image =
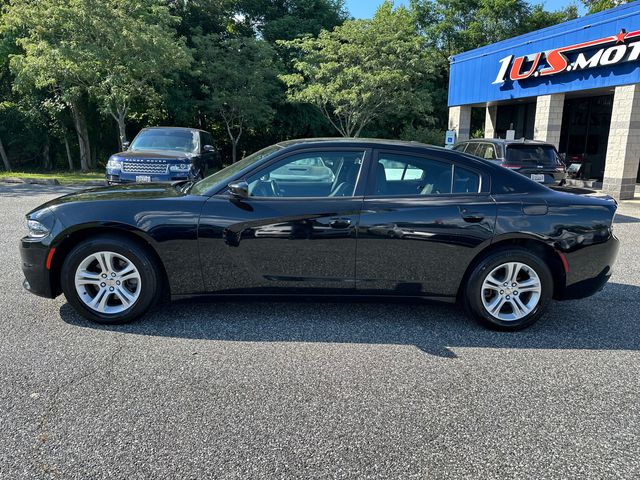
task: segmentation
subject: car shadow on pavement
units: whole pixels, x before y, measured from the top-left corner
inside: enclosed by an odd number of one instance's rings
[[[487,330],[467,318],[458,306],[405,301],[277,300],[268,301],[257,299],[220,299],[205,301],[181,301],[159,307],[135,323],[116,326],[99,325],[84,319],[67,303],[59,310],[63,321],[74,326],[121,333],[191,339],[243,342],[322,342],[327,343],[412,345],[427,353],[441,357],[456,358],[456,348],[564,349],[621,350],[640,350],[640,323],[638,319],[640,286],[611,283],[597,296],[577,301],[553,302],[548,313],[536,324],[524,331],[508,333]]]
[[[640,218],[635,217],[627,215],[620,214],[616,214],[614,221],[614,223],[618,223],[622,224],[629,223],[640,223]]]

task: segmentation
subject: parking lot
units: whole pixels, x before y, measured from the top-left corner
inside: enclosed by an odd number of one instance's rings
[[[540,323],[521,333],[488,332],[467,319],[456,306],[375,302],[184,302],[161,308],[138,323],[117,327],[95,326],[77,315],[61,296],[52,302],[23,292],[17,241],[24,233],[24,214],[44,201],[68,191],[69,187],[0,184],[0,478],[167,478],[497,478],[639,478],[640,472],[640,202],[622,204],[615,229],[622,245],[615,275],[603,292],[586,300],[557,303]]]

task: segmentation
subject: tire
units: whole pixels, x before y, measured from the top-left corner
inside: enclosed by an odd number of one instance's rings
[[[80,314],[91,321],[103,324],[121,324],[130,322],[144,315],[159,299],[161,288],[161,276],[155,260],[143,246],[115,235],[101,235],[83,241],[71,250],[64,260],[61,272],[61,286],[67,300]]]
[[[537,255],[521,248],[509,248],[496,251],[481,260],[473,269],[466,284],[463,296],[466,311],[474,319],[486,327],[496,330],[513,331],[524,329],[538,320],[548,308],[553,292],[553,280],[551,272],[545,261]]]

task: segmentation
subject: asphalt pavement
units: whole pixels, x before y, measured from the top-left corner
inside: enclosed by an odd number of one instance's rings
[[[615,228],[622,245],[615,275],[604,291],[587,300],[554,303],[548,315],[531,329],[517,333],[488,332],[467,319],[455,306],[406,303],[221,301],[204,303],[182,302],[163,307],[135,324],[106,328],[84,321],[61,297],[48,301],[23,292],[17,242],[24,233],[24,214],[37,205],[71,189],[66,187],[0,184],[0,479],[43,478],[63,479],[338,478],[419,479],[625,479],[640,478],[640,204],[622,204]]]

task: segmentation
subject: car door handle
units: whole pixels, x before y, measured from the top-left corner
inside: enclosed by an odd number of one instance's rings
[[[472,223],[478,223],[484,220],[484,215],[482,213],[478,212],[474,212],[467,209],[462,208],[460,211],[462,217],[465,222]]]
[[[347,228],[352,224],[351,220],[347,218],[338,218],[336,219],[332,219],[329,224],[332,228],[340,229]]]

